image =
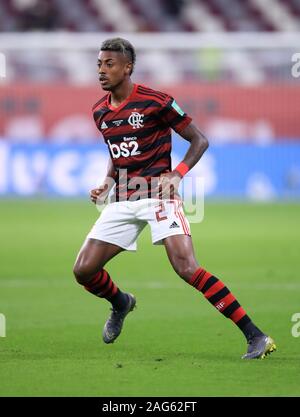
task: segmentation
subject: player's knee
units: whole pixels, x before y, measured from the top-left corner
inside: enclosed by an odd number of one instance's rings
[[[80,263],[81,264],[76,263],[73,268],[73,272],[77,282],[82,285],[83,285],[87,284],[90,280],[92,275],[90,270],[89,265],[87,265]]]
[[[186,281],[189,281],[193,275],[196,269],[194,265],[189,262],[187,262],[184,260],[177,262],[174,266],[174,268],[177,273],[180,277]]]

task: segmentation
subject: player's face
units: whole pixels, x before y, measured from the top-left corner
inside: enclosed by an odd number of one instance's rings
[[[109,51],[100,51],[98,58],[98,67],[99,79],[102,89],[106,91],[112,91],[124,81],[130,74],[132,63],[128,62],[128,58],[119,52]]]

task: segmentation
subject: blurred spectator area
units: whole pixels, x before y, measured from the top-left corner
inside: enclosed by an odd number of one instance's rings
[[[223,143],[228,141],[269,143],[269,141],[300,139],[299,97],[300,69],[298,77],[292,75],[293,57],[300,52],[300,0],[87,0],[0,0],[0,52],[6,63],[6,78],[0,78],[0,137],[16,142],[69,141],[88,142],[100,136],[92,120],[91,105],[103,95],[98,83],[96,62],[101,43],[108,37],[123,36],[132,42],[137,51],[137,61],[133,81],[172,93],[180,104],[194,119],[213,142]]]
[[[153,40],[152,48],[139,48],[136,75],[140,81],[166,85],[178,82],[211,81],[237,82],[247,84],[255,84],[269,82],[296,81],[290,77],[290,56],[298,50],[279,49],[270,48],[263,49],[260,35],[264,33],[288,34],[300,32],[300,0],[127,0],[0,0],[0,34],[36,33],[37,39],[41,33],[50,33],[61,34],[60,48],[49,48],[48,38],[40,38],[40,50],[26,46],[26,38],[21,35],[16,43],[17,47],[5,51],[7,39],[0,36],[0,52],[6,52],[7,68],[7,81],[59,82],[77,84],[88,84],[95,81],[95,55],[104,39],[101,33],[114,37],[116,33],[125,33],[129,40],[142,33],[163,34],[173,34],[173,39],[163,50],[155,48],[160,46],[160,39]],[[189,48],[189,42],[185,43],[186,48],[175,49],[178,42],[177,34],[219,34],[222,39],[222,33],[241,35],[246,32],[257,36],[254,45],[260,48],[244,48],[244,44],[224,50],[216,47]],[[66,33],[85,35],[99,33],[97,45],[82,47],[82,40],[78,38],[77,51],[73,44],[71,50],[63,47]]]
[[[0,31],[47,30],[62,30],[87,32],[94,31],[120,31],[128,32],[145,31],[149,32],[190,31],[293,31],[299,30],[300,0],[158,0],[112,0],[42,0],[0,0]]]
[[[131,41],[137,51],[137,62],[133,76],[142,83],[150,83],[158,86],[183,82],[221,82],[254,85],[269,83],[299,83],[298,79],[291,76],[292,56],[300,51],[300,32],[223,32],[201,33],[180,32],[164,33],[113,33],[109,32],[79,33],[62,32],[32,32],[0,33],[0,50],[6,57],[6,79],[2,82],[59,82],[80,85],[88,85],[97,81],[97,58],[102,41],[109,37],[120,35]]]

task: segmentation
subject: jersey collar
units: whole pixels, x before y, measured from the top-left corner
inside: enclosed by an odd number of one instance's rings
[[[132,91],[128,97],[117,107],[115,107],[110,104],[111,94],[111,93],[108,94],[107,99],[107,107],[112,111],[116,112],[122,109],[132,98],[135,94],[138,86],[139,85],[134,83]]]

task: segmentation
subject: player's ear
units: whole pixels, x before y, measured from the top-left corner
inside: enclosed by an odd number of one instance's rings
[[[130,75],[132,72],[132,63],[130,62],[129,61],[126,65],[125,69],[125,73],[126,75]]]

